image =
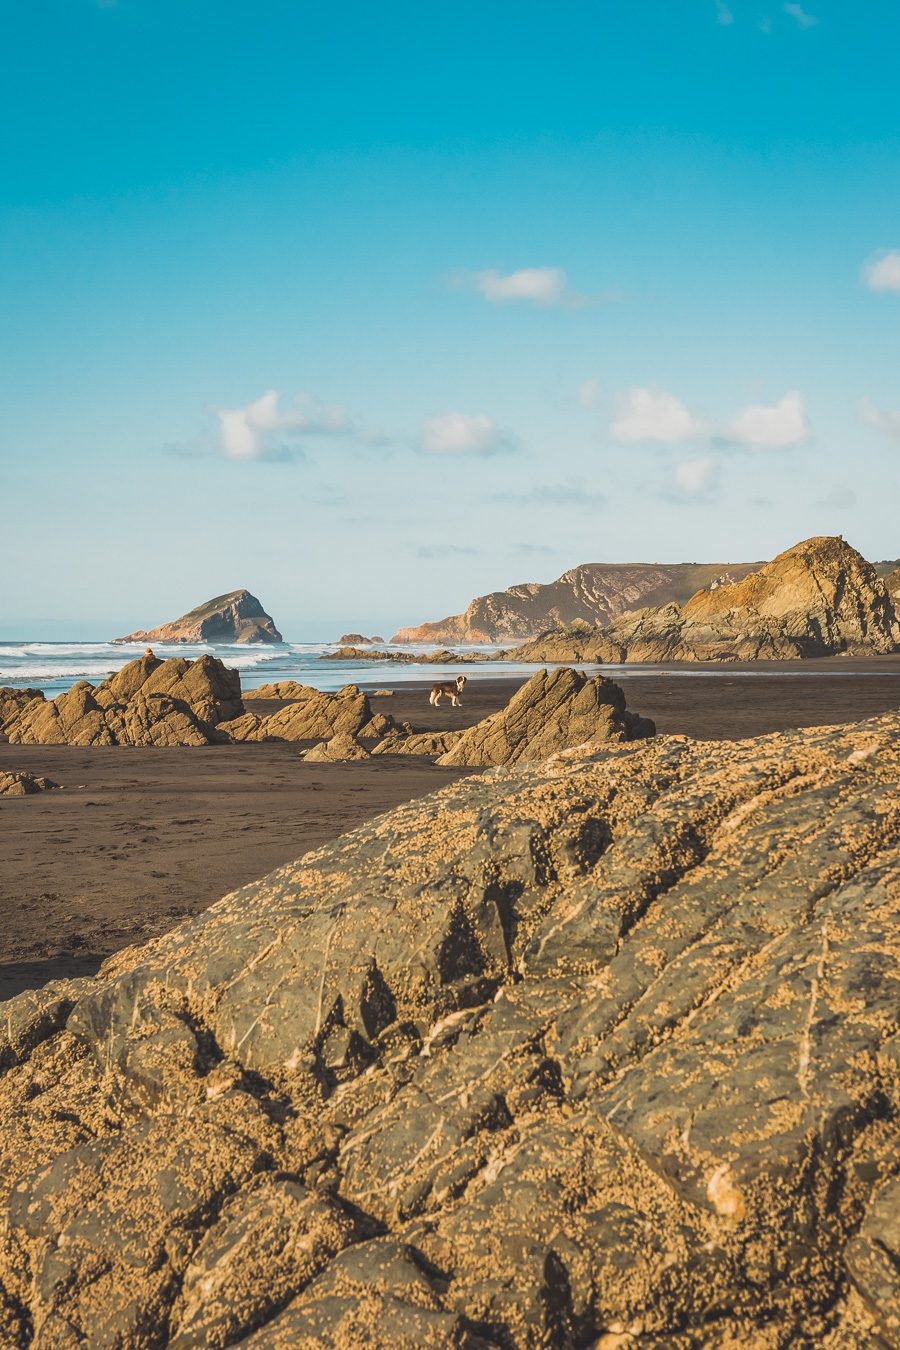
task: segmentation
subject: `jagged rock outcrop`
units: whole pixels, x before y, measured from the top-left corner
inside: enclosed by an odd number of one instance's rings
[[[15,797],[21,797],[38,793],[44,791],[58,789],[61,785],[46,777],[32,774],[26,771],[6,771],[0,770],[0,796]]]
[[[886,586],[863,556],[840,538],[818,537],[800,543],[742,580],[697,593],[683,607],[675,604],[627,613],[599,632],[583,626],[549,632],[505,655],[522,661],[649,662],[710,660],[735,661],[795,659],[843,653],[865,655],[888,653],[900,648],[900,622]]]
[[[138,630],[124,637],[113,639],[114,643],[145,643],[160,642],[207,643],[212,644],[279,643],[284,640],[258,599],[244,588],[211,599],[175,620],[147,630]]]
[[[588,743],[625,742],[655,734],[654,722],[626,710],[624,692],[613,681],[600,677],[589,678],[579,671],[563,667],[552,671],[540,670],[520,688],[505,707],[465,730],[452,746],[437,762],[449,766],[480,766],[513,764],[522,761],[539,761],[558,751]]]
[[[889,596],[873,565],[841,538],[825,536],[806,540],[776,557],[772,562],[738,582],[710,591],[699,591],[683,608],[688,621],[714,623],[744,614],[781,623],[786,637],[796,642],[805,656],[843,652],[867,654],[890,652],[900,647],[900,621]]]
[[[372,753],[382,755],[409,755],[435,758],[448,752],[464,734],[462,730],[454,730],[417,732],[403,727],[397,727],[389,732],[373,749]]]
[[[673,604],[658,609],[640,610],[624,614],[611,626],[599,632],[580,627],[552,631],[506,654],[507,658],[525,662],[546,661],[576,661],[588,663],[653,663],[675,661],[741,661],[798,659],[804,654],[799,644],[787,636],[780,621],[739,613],[722,615],[715,623],[691,619],[680,606]]]
[[[243,713],[239,674],[206,654],[193,662],[181,659],[162,661],[152,656],[133,661],[95,687],[81,680],[54,700],[36,699],[25,702],[16,715],[7,719],[3,728],[10,742],[18,744],[129,745],[140,746],[207,745],[224,738],[215,734],[216,725]]]
[[[97,977],[59,982],[10,1001],[0,1013],[0,1342],[9,1346],[75,1346],[420,1347],[570,1350],[572,1346],[864,1350],[897,1344],[897,1159],[900,1154],[900,1041],[897,1030],[900,885],[900,713],[855,725],[805,730],[735,744],[662,737],[468,779],[380,818],[234,894],[171,934],[113,957]]]
[[[218,728],[233,740],[331,741],[335,736],[367,739],[380,738],[392,730],[395,724],[392,718],[373,712],[367,696],[356,685],[348,685],[334,693],[328,693],[290,680],[261,686],[247,694],[248,700],[263,698],[289,700],[283,707],[263,718],[251,712]]]
[[[347,761],[365,760],[370,757],[370,751],[357,736],[345,732],[336,734],[327,741],[323,741],[301,753],[303,760],[310,762],[332,763]]]
[[[27,706],[36,702],[42,702],[46,699],[42,690],[34,688],[2,687],[0,691],[0,734],[6,734],[7,727],[15,722]]]
[[[761,564],[737,564],[671,564],[637,563],[633,564],[585,564],[569,570],[551,584],[527,583],[474,599],[464,613],[433,622],[400,629],[391,640],[395,642],[495,642],[529,639],[553,627],[566,626],[578,620],[596,627],[609,623],[625,610],[685,601],[700,588],[715,585],[723,578],[739,579]]]
[[[900,566],[886,575],[884,579],[884,585],[896,608],[900,602]]]
[[[382,636],[378,635],[367,637],[359,633],[344,633],[338,640],[341,645],[358,645],[383,644],[385,640]]]

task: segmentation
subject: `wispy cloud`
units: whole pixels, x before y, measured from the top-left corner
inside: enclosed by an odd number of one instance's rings
[[[589,409],[593,407],[595,404],[600,385],[599,377],[594,376],[584,380],[578,385],[578,400],[582,406]]]
[[[731,26],[734,22],[734,14],[724,0],[715,0],[716,12],[716,22],[721,26]]]
[[[892,250],[871,261],[865,266],[863,273],[865,284],[872,290],[878,292],[900,292],[900,251]]]
[[[821,507],[841,510],[848,509],[857,503],[857,495],[852,489],[842,486],[835,486],[816,501],[817,505]]]
[[[513,552],[525,556],[536,556],[559,555],[563,553],[563,550],[552,546],[541,544],[535,544],[528,542],[520,542],[513,545]]]
[[[567,483],[545,484],[538,484],[524,491],[508,491],[491,494],[490,499],[493,503],[504,505],[577,508],[594,510],[604,506],[606,499],[605,495],[599,491],[588,489],[581,480],[574,480]]]
[[[247,461],[294,457],[298,447],[285,443],[286,438],[308,435],[325,435],[350,432],[351,426],[343,410],[322,405],[311,394],[302,393],[297,396],[292,407],[284,411],[279,410],[279,393],[275,390],[269,390],[247,405],[233,409],[215,409],[218,424],[220,452],[228,459]]]
[[[504,275],[495,270],[487,270],[474,273],[472,279],[475,288],[489,303],[500,304],[528,302],[545,307],[558,307],[582,304],[586,298],[569,287],[566,272],[560,267],[530,267],[520,269]]]
[[[634,386],[618,396],[615,417],[611,427],[611,434],[615,439],[626,442],[655,442],[665,444],[675,444],[698,438],[704,434],[705,424],[693,415],[681,399],[669,391],[639,386]]]
[[[423,424],[421,438],[423,448],[430,454],[442,456],[467,456],[486,457],[511,451],[517,448],[515,439],[490,417],[483,414],[467,414],[457,411],[451,411],[428,419]]]
[[[680,462],[674,469],[674,483],[677,491],[690,496],[696,496],[707,492],[716,484],[719,468],[719,460],[713,456],[707,456]]]
[[[417,556],[424,559],[443,559],[460,556],[476,556],[479,551],[473,547],[450,544],[442,545],[427,545],[416,548]]]
[[[782,449],[800,445],[808,439],[809,431],[803,395],[798,391],[791,391],[773,405],[752,405],[740,411],[724,431],[726,439],[749,448],[759,450]]]
[[[890,410],[881,410],[867,399],[861,403],[859,411],[862,421],[880,431],[891,439],[900,442],[900,409]]]
[[[808,29],[816,25],[818,18],[804,11],[800,4],[796,3],[786,3],[784,6],[784,12],[796,21],[797,25],[802,29]]]
[[[577,309],[588,305],[620,303],[627,298],[621,291],[611,290],[594,295],[583,293],[570,285],[565,270],[554,266],[521,268],[505,274],[495,269],[479,270],[459,269],[446,279],[451,288],[472,291],[480,295],[490,304],[499,305],[523,304],[541,308]]]

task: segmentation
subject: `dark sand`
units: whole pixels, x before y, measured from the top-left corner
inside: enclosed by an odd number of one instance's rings
[[[380,757],[368,762],[331,765],[302,763],[293,744],[154,750],[150,749],[17,746],[0,743],[0,768],[28,770],[57,780],[66,790],[19,799],[0,799],[0,999],[59,976],[90,973],[112,952],[165,931],[233,889],[330,840],[376,814],[458,779],[467,771],[442,769],[422,760]],[[853,721],[900,706],[900,658],[883,660],[811,662],[777,675],[758,665],[748,677],[718,666],[713,677],[631,671],[620,677],[630,707],[654,718],[660,732],[731,740],[791,727]],[[387,668],[370,686],[396,688],[394,698],[375,699],[372,706],[426,729],[468,725],[504,704],[521,680],[471,677],[460,709],[428,707],[429,677],[419,685],[392,686]],[[278,705],[250,703],[260,713]]]

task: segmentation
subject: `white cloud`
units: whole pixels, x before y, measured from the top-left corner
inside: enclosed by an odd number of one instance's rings
[[[864,400],[860,406],[860,416],[865,423],[874,427],[892,439],[900,442],[900,409],[892,410],[880,410],[868,400]]]
[[[537,268],[523,268],[504,276],[493,270],[478,272],[475,279],[477,288],[491,303],[505,303],[513,301],[526,300],[539,304],[552,306],[563,303],[566,293],[566,274],[563,269],[552,267]]]
[[[509,305],[521,301],[546,309],[559,308],[570,309],[600,301],[612,302],[622,300],[618,293],[611,293],[604,296],[584,296],[569,286],[567,276],[561,267],[521,267],[504,275],[493,269],[486,271],[458,271],[449,277],[449,285],[466,290],[476,290],[492,305]]]
[[[864,271],[864,279],[869,288],[878,292],[900,291],[900,251],[893,250],[883,255],[879,260],[868,263]]]
[[[731,26],[734,22],[734,16],[728,5],[722,0],[715,0],[717,14],[716,23],[722,26]]]
[[[616,439],[629,442],[650,441],[672,444],[694,439],[704,433],[704,424],[694,416],[678,397],[667,391],[635,386],[618,396],[616,416],[610,431]]]
[[[341,409],[323,407],[312,395],[305,393],[298,395],[292,408],[283,412],[279,410],[279,393],[275,390],[269,390],[246,406],[235,409],[215,409],[219,424],[221,452],[228,458],[238,460],[258,460],[284,453],[279,444],[285,435],[312,434],[331,434],[351,430],[346,417]]]
[[[809,430],[805,412],[803,395],[797,391],[791,391],[773,405],[756,405],[747,407],[737,414],[725,431],[727,438],[745,446],[758,449],[783,449],[801,444],[808,438]]]
[[[784,6],[784,12],[795,20],[799,27],[803,29],[808,29],[815,25],[818,21],[816,17],[810,14],[806,13],[798,3],[786,3]]]
[[[514,449],[511,437],[501,429],[493,419],[485,415],[472,415],[452,411],[427,419],[422,425],[422,444],[427,452],[438,455],[470,455],[484,457]]]
[[[676,467],[674,475],[675,485],[678,490],[691,496],[702,493],[713,485],[718,472],[719,462],[714,456],[707,456],[679,463]]]
[[[592,408],[595,404],[600,385],[599,377],[591,377],[580,383],[578,387],[578,399],[582,406],[586,408]]]

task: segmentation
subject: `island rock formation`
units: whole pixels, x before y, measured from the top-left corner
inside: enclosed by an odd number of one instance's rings
[[[9,1347],[202,1347],[478,1350],[692,1350],[897,1347],[899,1134],[900,713],[853,725],[803,730],[734,743],[663,737],[473,776],[379,818],[233,894],[170,934],[113,956],[96,975],[23,993],[0,1009],[0,1343]]]
[[[139,643],[246,644],[281,643],[283,639],[272,618],[264,610],[259,600],[243,588],[212,599],[173,621],[148,630],[138,630],[126,636],[114,639],[114,643]]]
[[[435,622],[400,629],[391,640],[396,643],[441,642],[499,642],[531,638],[552,627],[564,626],[579,620],[596,627],[607,624],[628,609],[685,601],[700,588],[714,585],[723,580],[738,580],[761,564],[655,564],[639,563],[635,564],[584,564],[569,570],[551,584],[527,583],[474,599],[464,613]]]
[[[368,637],[356,632],[342,634],[338,642],[343,645],[362,645],[383,644],[385,640],[382,636],[376,635]]]

